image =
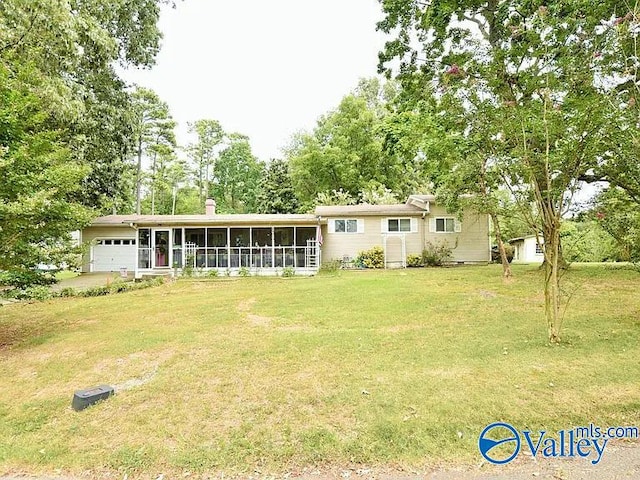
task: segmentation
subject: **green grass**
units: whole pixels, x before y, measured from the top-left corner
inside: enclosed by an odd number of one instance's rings
[[[55,274],[55,278],[59,281],[77,277],[80,274],[77,271],[63,270],[61,271],[60,271]]]
[[[282,472],[308,465],[358,463],[418,466],[446,462],[477,463],[477,434],[490,422],[502,420],[521,428],[556,430],[582,424],[637,425],[640,412],[637,384],[640,373],[640,275],[637,271],[593,266],[572,269],[564,283],[572,300],[564,321],[562,346],[547,344],[540,273],[532,266],[514,266],[515,279],[504,283],[498,266],[394,271],[339,272],[311,278],[255,278],[192,280],[109,297],[60,299],[39,304],[15,305],[0,310],[0,469],[37,473],[59,469],[69,473],[116,471],[129,474],[218,471],[234,473]],[[73,390],[103,383],[118,384],[143,376],[152,380],[80,413],[69,409]]]

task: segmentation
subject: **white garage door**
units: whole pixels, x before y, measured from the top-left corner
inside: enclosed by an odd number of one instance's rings
[[[131,273],[135,267],[135,240],[131,239],[103,239],[98,241],[92,248],[93,268],[93,272],[116,272],[125,266]]]

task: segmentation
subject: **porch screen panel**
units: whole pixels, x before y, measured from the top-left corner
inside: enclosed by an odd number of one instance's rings
[[[296,267],[306,267],[306,263],[305,259],[307,244],[307,240],[315,239],[316,235],[316,227],[297,227],[296,230],[295,240],[296,246]]]
[[[182,232],[182,228],[173,228],[173,266],[179,268],[183,268],[183,253]]]
[[[185,242],[194,244],[197,246],[195,263],[196,267],[201,268],[206,266],[206,241],[205,228],[185,228]],[[185,259],[187,263],[191,264],[190,258]]]
[[[230,228],[230,249],[231,253],[230,266],[231,268],[250,267],[251,247],[251,233],[250,228]]]
[[[227,248],[228,244],[227,233],[227,228],[207,228],[207,267],[211,268],[228,267],[228,253]]]
[[[138,268],[143,269],[147,269],[151,268],[151,240],[150,229],[146,228],[142,228],[138,230]]]
[[[278,227],[274,229],[274,263],[275,267],[291,267],[295,266],[295,262],[294,227]]]
[[[258,268],[268,268],[273,266],[272,232],[272,230],[269,226],[268,228],[252,228],[252,235],[251,233],[252,243],[251,256],[252,266]]]

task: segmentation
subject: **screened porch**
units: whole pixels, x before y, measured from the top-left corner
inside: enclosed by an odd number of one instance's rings
[[[314,226],[223,227],[174,227],[138,228],[137,266],[139,270],[180,269],[187,267],[198,269],[238,270],[244,268],[256,271],[273,270],[289,267],[299,270],[317,270],[319,266],[319,247],[316,241],[318,227]]]

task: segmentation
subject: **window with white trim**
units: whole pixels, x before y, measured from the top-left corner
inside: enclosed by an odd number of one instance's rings
[[[387,232],[411,232],[411,218],[388,218],[387,221]]]
[[[418,230],[418,221],[416,218],[402,217],[393,217],[389,218],[381,218],[381,233],[416,233]]]
[[[441,233],[457,233],[461,232],[461,223],[454,217],[435,217],[430,219],[430,232]]]
[[[544,254],[542,245],[536,242],[535,249],[535,253],[538,254]]]
[[[334,233],[357,233],[358,229],[358,223],[356,219],[334,219]]]

